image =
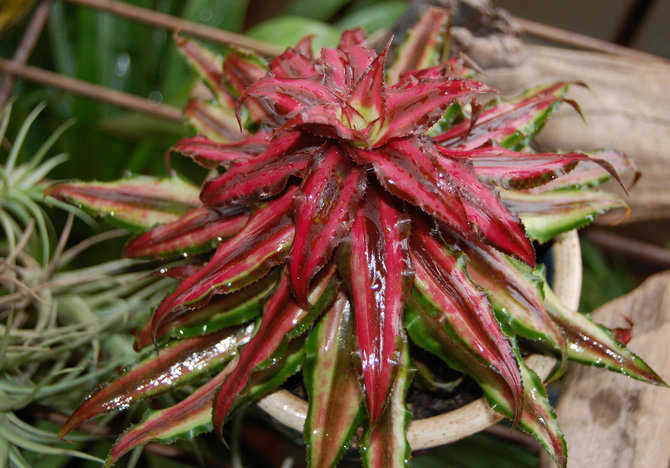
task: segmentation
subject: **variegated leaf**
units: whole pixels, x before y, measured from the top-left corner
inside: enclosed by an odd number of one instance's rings
[[[395,84],[407,73],[436,66],[446,54],[448,45],[448,34],[451,18],[449,12],[443,8],[429,7],[422,15],[417,24],[412,27],[405,40],[397,50],[393,64],[389,68],[386,75],[389,84]]]
[[[282,275],[280,282],[272,298],[266,303],[261,324],[251,341],[246,345],[240,354],[239,363],[220,389],[215,400],[213,418],[215,429],[220,436],[223,424],[232,410],[244,395],[243,390],[248,387],[250,376],[257,370],[262,369],[268,360],[289,340],[302,333],[320,313],[329,308],[336,296],[339,286],[334,274],[335,269],[333,265],[324,271],[310,292],[308,299],[314,306],[309,310],[302,309],[292,298],[287,275]]]
[[[568,359],[598,367],[604,367],[611,371],[619,373],[649,383],[666,386],[665,382],[639,357],[627,349],[625,345],[617,341],[607,329],[593,322],[588,316],[569,309],[564,306],[545,282],[545,302],[548,312],[565,333],[568,344]]]
[[[336,465],[354,432],[361,422],[363,414],[363,394],[352,361],[352,354],[354,350],[353,312],[346,296],[341,293],[331,307],[310,334],[306,343],[306,358],[303,371],[305,386],[308,392],[309,406],[304,432],[309,466],[329,468]]]
[[[184,139],[176,143],[171,149],[189,157],[203,166],[212,168],[217,166],[228,167],[232,164],[245,162],[264,152],[270,143],[270,134],[266,132],[260,131],[242,140],[231,142],[219,142],[200,136]]]
[[[195,98],[191,98],[183,110],[183,112],[189,123],[193,126],[197,133],[214,142],[222,143],[226,142],[237,141],[248,136],[245,131],[240,130],[240,127],[232,107],[222,107],[211,102]]]
[[[200,207],[185,214],[177,220],[157,227],[130,240],[124,249],[124,256],[133,258],[144,257],[171,257],[202,252],[212,249],[221,242],[237,234],[246,224],[249,218],[249,213],[244,209],[228,210],[228,212]]]
[[[411,338],[416,344],[439,357],[450,366],[473,377],[482,388],[490,406],[505,417],[517,420],[519,427],[535,437],[561,468],[565,468],[567,457],[566,445],[554,411],[549,402],[542,384],[533,371],[529,369],[520,357],[515,345],[514,351],[519,367],[519,373],[523,382],[523,406],[519,409],[517,400],[502,376],[493,368],[482,363],[476,351],[463,349],[453,337],[445,332],[443,326],[431,316],[431,312],[421,302],[412,297],[408,301],[408,306],[405,317],[406,327]]]
[[[296,233],[287,265],[293,294],[300,303],[306,305],[306,298],[311,280],[326,263],[335,249],[347,234],[353,222],[354,214],[363,195],[366,185],[366,177],[364,169],[354,165],[338,145],[326,145],[312,163],[308,177],[304,180],[300,192],[295,197],[295,218]]]
[[[277,285],[278,272],[274,271],[268,275],[240,290],[233,293],[214,297],[205,307],[194,310],[185,309],[180,313],[172,314],[168,320],[162,322],[158,329],[153,330],[151,319],[137,334],[135,348],[140,349],[152,344],[152,338],[159,341],[165,338],[177,338],[182,339],[214,332],[226,327],[236,326],[253,319],[261,314],[264,303]]]
[[[201,205],[198,197],[199,189],[177,177],[161,179],[147,176],[134,176],[112,182],[77,182],[57,184],[50,187],[45,191],[45,196],[51,196],[77,206],[90,214],[102,216],[111,223],[123,227],[132,231],[136,231],[175,221],[187,212]]]
[[[515,333],[549,348],[562,356],[566,351],[563,335],[548,315],[543,304],[543,282],[521,271],[518,263],[490,246],[474,242],[460,236],[447,226],[440,225],[440,234],[452,252],[462,252],[466,254],[465,267],[467,274],[476,285],[487,292],[491,301],[499,321],[511,327]]]
[[[118,378],[103,387],[77,408],[60,430],[58,437],[62,437],[86,421],[100,414],[114,410],[126,409],[135,402],[169,390],[221,365],[235,356],[239,348],[251,339],[254,325],[245,327],[224,330],[211,334],[179,341],[163,349],[156,353],[152,351],[149,357]]]
[[[299,132],[285,132],[272,139],[265,151],[254,158],[234,165],[223,174],[213,179],[206,181],[202,189],[200,198],[205,205],[218,207],[247,205],[276,195],[284,190],[291,176],[302,177],[318,148],[314,139]]]
[[[504,380],[514,400],[514,407],[517,415],[521,415],[523,390],[517,362],[508,337],[504,335],[485,294],[473,285],[462,270],[457,262],[431,234],[425,223],[413,219],[411,242],[412,262],[415,269],[415,286],[410,296],[429,313],[432,319],[439,323],[444,333],[466,352],[473,354],[481,365],[494,369]]]
[[[575,189],[573,190],[559,190],[540,193],[529,193],[501,190],[501,198],[506,207],[511,211],[518,214],[529,237],[540,242],[546,242],[561,233],[582,227],[592,222],[596,215],[618,208],[628,211],[628,207],[624,200],[612,193],[600,191],[587,191]]]
[[[411,287],[413,276],[412,263],[409,257],[409,245],[410,224],[409,219],[397,206],[394,200],[385,193],[369,189],[358,210],[342,254],[340,271],[348,286],[355,316],[355,325],[358,347],[360,351],[361,379],[364,384],[366,401],[370,424],[375,426],[387,402],[395,377],[402,340],[402,313],[405,301]]]
[[[398,364],[398,371],[395,377],[389,402],[376,425],[368,425],[364,434],[361,450],[364,468],[401,468],[409,466],[411,451],[406,435],[406,431],[411,418],[411,414],[406,405],[406,396],[411,380],[409,368],[409,352],[407,340],[403,335],[403,345]]]
[[[162,324],[183,313],[185,309],[195,309],[205,306],[213,295],[233,292],[265,276],[271,268],[283,261],[290,248],[295,230],[290,211],[296,187],[290,189],[281,197],[268,203],[253,214],[249,221],[237,235],[221,244],[208,264],[195,275],[183,281],[176,290],[161,303],[154,314],[152,326],[156,332]]]

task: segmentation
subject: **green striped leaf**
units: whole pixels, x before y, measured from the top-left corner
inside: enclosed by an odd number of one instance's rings
[[[362,421],[363,395],[352,360],[354,345],[353,316],[350,303],[344,294],[340,294],[333,305],[310,334],[306,343],[306,358],[303,371],[305,384],[309,398],[309,407],[304,432],[309,466],[320,467],[331,467],[336,465],[353,434]]]
[[[189,211],[201,205],[198,188],[177,177],[163,179],[145,176],[134,176],[112,182],[77,182],[57,184],[50,187],[45,191],[45,196],[50,196],[79,207],[90,214],[104,217],[109,222],[133,231],[143,230],[157,225],[175,221]]]

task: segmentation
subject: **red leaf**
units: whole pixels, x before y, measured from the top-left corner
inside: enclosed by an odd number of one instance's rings
[[[384,127],[375,145],[380,145],[392,138],[406,136],[410,134],[416,135],[425,133],[442,115],[449,105],[456,101],[476,93],[491,92],[497,92],[492,88],[477,81],[461,78],[444,77],[429,79],[423,78],[419,80],[414,79],[402,82],[395,86],[386,89],[386,106],[387,112],[385,116]]]
[[[168,257],[189,253],[193,253],[211,249],[219,242],[235,235],[245,226],[249,217],[248,212],[238,209],[234,211],[224,212],[201,207],[185,214],[177,220],[157,227],[132,239],[124,248],[124,256],[135,258],[140,257],[151,257],[155,256]]]
[[[213,167],[220,166],[227,167],[231,164],[240,163],[251,159],[261,153],[268,147],[270,140],[270,133],[260,131],[259,132],[239,141],[224,143],[216,142],[202,136],[198,136],[182,140],[176,143],[172,149],[194,159],[198,163],[206,167]]]
[[[363,130],[376,124],[376,128],[380,127],[386,114],[384,75],[384,63],[389,45],[387,45],[385,49],[379,54],[353,87],[347,101],[348,105],[357,112],[350,119],[349,126],[354,129]]]
[[[330,268],[319,280],[317,284],[313,287],[308,299],[315,305],[314,309],[309,311],[300,307],[292,298],[287,275],[283,275],[274,294],[266,304],[261,325],[252,339],[241,351],[239,362],[220,389],[214,402],[213,421],[215,430],[221,435],[222,426],[235,402],[236,398],[246,386],[250,376],[258,366],[275,354],[285,340],[304,330],[307,325],[305,322],[330,306],[336,295],[336,287],[334,277],[335,268]]]
[[[82,404],[68,419],[59,432],[59,439],[86,421],[100,414],[114,410],[125,409],[137,401],[171,389],[183,382],[187,381],[234,356],[239,346],[246,344],[251,338],[253,327],[248,327],[238,330],[225,330],[211,334],[180,341],[154,354],[115,380],[105,386]]]
[[[396,207],[394,201],[384,193],[369,189],[358,211],[343,252],[344,273],[350,292],[350,297],[354,308],[356,334],[361,355],[361,370],[370,422],[373,427],[382,413],[394,381],[402,343],[402,312],[412,282],[413,274],[408,248],[410,225],[409,218]]]
[[[535,255],[533,247],[526,235],[524,227],[517,217],[504,206],[497,195],[479,181],[471,169],[455,159],[437,156],[439,167],[445,174],[449,174],[452,180],[456,182],[461,199],[469,221],[476,230],[475,234],[480,234],[489,242],[503,251],[519,258],[534,267],[535,263]],[[431,146],[425,150],[435,150],[435,146]]]
[[[398,82],[403,75],[435,65],[441,60],[448,33],[450,18],[448,11],[443,8],[430,7],[425,10],[417,24],[413,26],[406,40],[399,48],[396,55],[396,59],[386,75],[389,83],[394,84]]]
[[[217,142],[223,142],[236,141],[246,137],[246,132],[241,130],[232,107],[227,108],[223,108],[209,102],[198,99],[192,98],[188,102],[183,111],[190,124],[194,126],[198,134]]]
[[[271,61],[270,66],[270,70],[275,77],[280,78],[308,78],[317,74],[314,62],[311,58],[311,45],[309,55],[304,54],[301,50],[305,48],[304,44],[299,48],[290,48]]]
[[[295,116],[302,110],[326,104],[338,104],[338,99],[329,88],[322,84],[318,78],[309,79],[278,78],[270,76],[258,81],[246,89],[238,101],[236,107],[238,117],[240,108],[246,99],[251,97],[263,102],[266,107],[277,116],[277,121]]]
[[[352,149],[351,157],[362,164],[369,164],[373,167],[380,184],[390,193],[420,208],[430,215],[448,223],[463,232],[468,232],[469,228],[466,213],[455,185],[449,178],[449,174],[440,174],[436,168],[436,159],[432,156],[423,151],[421,142],[413,140],[397,140],[389,143],[379,150],[368,150]]]
[[[568,153],[564,154],[552,153],[527,153],[511,151],[501,147],[488,146],[472,150],[455,150],[437,145],[438,150],[445,156],[458,159],[464,159],[471,163],[475,173],[485,183],[495,184],[507,189],[526,189],[545,184],[556,178],[568,173],[581,161],[589,161],[588,156],[582,153]]]
[[[231,85],[238,96],[248,87],[265,76],[268,71],[268,66],[262,57],[246,50],[232,49],[223,62],[223,69],[227,84]]]
[[[237,235],[221,244],[210,261],[198,274],[183,281],[176,290],[161,303],[154,314],[152,325],[155,334],[162,324],[184,308],[193,309],[205,305],[210,299],[212,295],[232,292],[255,281],[259,278],[266,275],[272,267],[282,262],[289,249],[293,238],[294,228],[290,210],[296,187],[290,189],[281,197],[268,203],[253,214],[244,228]]]
[[[348,157],[342,154],[341,149],[336,144],[327,144],[313,162],[309,175],[304,181],[299,194],[296,198],[295,217],[296,232],[291,253],[287,261],[287,265],[293,293],[300,304],[306,305],[308,291],[311,280],[325,264],[342,239],[346,236],[353,221],[354,213],[366,187],[366,178],[364,169],[353,165]]]
[[[302,177],[314,155],[318,151],[313,138],[300,132],[283,132],[273,139],[264,152],[254,158],[231,167],[223,174],[204,183],[200,197],[203,203],[208,206],[236,206],[245,205],[274,196],[284,190],[291,176]]]
[[[457,260],[446,252],[444,247],[431,235],[428,226],[415,217],[412,223],[411,247],[412,259],[415,270],[415,289],[429,301],[440,315],[432,318],[440,321],[451,337],[465,350],[474,351],[483,366],[492,366],[504,379],[514,398],[517,417],[523,409],[522,398],[523,389],[517,363],[509,340],[503,333],[488,302],[486,295],[475,287],[457,264]]]

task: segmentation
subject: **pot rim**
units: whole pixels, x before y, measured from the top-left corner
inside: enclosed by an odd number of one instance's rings
[[[440,446],[463,438],[485,429],[503,418],[491,409],[484,396],[455,410],[428,418],[411,420],[407,432],[408,441],[412,450],[417,450]],[[552,245],[553,263],[554,292],[564,305],[575,310],[579,304],[582,280],[582,272],[581,251],[577,232],[573,230],[556,236]],[[258,406],[275,419],[289,428],[302,433],[306,418],[308,406],[307,402],[285,390],[278,390],[259,401]],[[525,360],[544,382],[555,364],[555,359],[541,355],[531,355]]]

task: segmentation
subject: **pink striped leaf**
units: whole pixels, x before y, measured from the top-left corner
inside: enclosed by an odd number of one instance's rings
[[[362,409],[363,395],[358,380],[358,376],[352,362],[352,355],[354,348],[353,312],[346,296],[341,292],[337,299],[309,335],[305,346],[306,356],[303,370],[305,386],[309,397],[309,408],[305,424],[304,435],[307,448],[307,457],[309,466],[329,468],[335,466],[341,457],[345,447],[362,421],[363,413]]]
[[[548,312],[565,333],[568,344],[568,359],[584,364],[600,367],[652,384],[667,386],[661,377],[655,372],[639,357],[627,349],[625,345],[616,340],[610,331],[592,321],[589,316],[569,309],[562,305],[560,301],[544,281],[545,303]]]
[[[516,420],[519,427],[536,438],[540,444],[561,468],[566,467],[567,451],[565,441],[554,411],[549,402],[544,388],[539,378],[522,360],[515,344],[513,351],[518,362],[520,376],[523,382],[523,406],[519,407],[516,395],[512,392],[504,378],[495,368],[482,363],[476,350],[463,348],[456,338],[445,332],[443,324],[436,320],[430,307],[421,299],[412,295],[408,301],[408,306],[405,317],[406,328],[412,340],[418,345],[439,357],[450,366],[473,377],[482,388],[489,404],[493,409],[507,418]]]
[[[282,276],[275,292],[265,306],[261,324],[251,341],[241,350],[239,363],[219,390],[214,403],[213,421],[215,429],[220,436],[222,427],[231,410],[239,404],[249,386],[252,374],[272,362],[271,358],[285,346],[287,342],[304,332],[309,325],[325,310],[327,310],[335,299],[339,287],[333,265],[322,273],[310,292],[308,299],[314,306],[309,310],[303,309],[292,299],[287,274]]]
[[[563,101],[572,105],[579,111],[578,107],[574,101],[566,100],[564,96],[571,82],[557,82],[529,90],[519,97],[512,100],[495,100],[489,103],[479,115],[475,122],[467,120],[451,128],[442,134],[435,137],[437,141],[448,147],[462,149],[473,149],[489,143],[492,140],[501,146],[515,150],[522,150],[534,137],[541,130],[550,114],[554,112]]]
[[[280,134],[271,141],[266,150],[255,158],[236,164],[221,175],[204,183],[200,198],[205,205],[219,207],[247,205],[276,195],[284,190],[291,176],[301,177],[309,165],[319,147],[315,145],[315,139],[300,132],[285,132]]]
[[[323,78],[328,87],[335,91],[343,100],[352,88],[356,78],[349,59],[344,51],[339,49],[324,48],[321,51],[321,55],[320,59],[322,70]]]
[[[444,173],[444,180],[436,168],[436,160],[421,149],[421,144],[407,140],[390,141],[383,149],[373,150],[351,149],[351,156],[359,163],[372,165],[378,180],[386,191],[420,208],[430,215],[447,223],[464,232],[468,232],[469,228],[466,212],[458,192],[454,183],[448,179],[449,175]]]
[[[279,119],[288,119],[298,114],[303,110],[322,105],[339,103],[337,98],[330,89],[320,82],[317,78],[310,79],[277,78],[269,76],[258,81],[246,89],[237,103],[236,107],[238,115],[240,107],[246,99],[251,97],[263,102]]]
[[[344,110],[351,109],[356,112],[349,113],[348,118],[350,127],[357,130],[365,132],[366,139],[370,138],[376,130],[380,128],[383,122],[386,112],[384,73],[384,63],[388,49],[388,44],[385,49],[376,57],[372,63],[352,88],[347,100],[347,105]]]
[[[226,56],[222,64],[222,68],[226,85],[230,87],[232,92],[235,97],[239,97],[245,89],[265,76],[269,70],[269,66],[264,58],[256,54],[251,51],[233,48]],[[234,103],[230,107],[234,107]]]
[[[300,48],[290,48],[271,61],[270,66],[270,70],[275,77],[280,78],[308,78],[317,74],[314,62],[311,56],[311,51],[309,55],[304,53],[304,45]]]
[[[395,53],[395,60],[386,73],[387,81],[391,84],[395,84],[407,73],[435,66],[442,60],[448,47],[448,31],[451,20],[449,12],[443,8],[429,7],[422,15],[419,20],[408,33],[404,41]]]
[[[338,48],[346,54],[347,64],[351,69],[352,75],[352,83],[360,78],[370,66],[377,55],[374,50],[367,47],[366,43],[365,34],[362,29],[358,29],[345,31],[341,36]]]
[[[169,320],[163,321],[154,336],[151,320],[136,334],[135,349],[141,349],[152,344],[153,339],[159,342],[174,338],[182,339],[214,332],[227,327],[238,326],[259,316],[262,311],[263,305],[276,286],[279,272],[275,271],[244,288],[232,293],[215,297],[203,308],[192,310],[185,309],[179,313],[172,315]]]
[[[410,134],[418,135],[426,132],[431,126],[435,124],[451,104],[478,93],[496,92],[496,90],[477,81],[463,78],[439,77],[441,78],[413,80],[399,83],[396,87],[390,87],[386,89],[386,111],[384,124],[374,144],[380,145],[395,137],[401,137]]]
[[[266,275],[272,267],[283,262],[293,240],[294,228],[290,211],[295,187],[290,189],[281,197],[266,204],[253,214],[244,228],[235,236],[221,244],[207,265],[195,275],[183,281],[173,293],[164,299],[154,314],[152,325],[155,333],[164,322],[169,322],[172,317],[182,313],[184,309],[194,309],[202,307],[207,304],[213,295],[233,292],[256,281]]]
[[[501,201],[498,195],[480,182],[470,167],[453,158],[436,156],[438,166],[443,173],[449,174],[453,181],[457,181],[460,194],[468,219],[478,229],[475,234],[479,234],[489,243],[505,252],[515,256],[532,266],[535,266],[535,255],[534,250],[527,236],[523,225],[513,211],[507,209]],[[426,149],[434,150],[433,145]]]
[[[411,235],[412,260],[415,270],[415,286],[412,293],[431,314],[432,318],[440,324],[446,334],[465,351],[474,354],[482,365],[493,369],[502,376],[514,400],[517,417],[523,409],[522,400],[523,389],[518,367],[509,338],[503,333],[485,294],[470,281],[455,258],[449,255],[442,244],[432,236],[427,225],[414,218]]]
[[[240,209],[228,210],[228,212],[200,207],[185,214],[177,220],[157,227],[130,240],[124,248],[124,256],[134,258],[159,257],[173,257],[185,254],[199,253],[210,250],[223,241],[237,234],[245,225],[249,218],[248,211]]]
[[[326,263],[335,249],[347,234],[353,222],[354,214],[364,193],[366,185],[366,177],[364,169],[353,164],[347,156],[343,155],[339,145],[331,144],[324,147],[318,157],[314,160],[308,177],[304,180],[300,191],[295,200],[294,214],[296,230],[295,237],[287,265],[292,291],[299,303],[306,304],[306,298],[311,280]]]
[[[447,157],[467,160],[472,166],[477,177],[485,183],[496,185],[506,189],[527,189],[542,185],[569,173],[581,162],[591,160],[585,153],[531,153],[517,152],[500,147],[489,146],[467,151],[461,150],[455,150],[437,145],[438,150],[441,154]]]
[[[621,178],[627,175],[630,182],[626,186],[633,186],[637,181],[641,174],[637,169],[633,161],[624,153],[614,150],[598,150],[584,153],[592,160],[599,164],[580,164],[571,172],[554,179],[543,186],[537,187],[531,190],[532,193],[540,193],[552,190],[572,189],[583,187],[596,187],[610,180],[616,175]]]
[[[519,216],[529,237],[540,242],[546,242],[561,233],[586,226],[599,214],[615,209],[625,209],[626,213],[622,217],[626,216],[629,209],[625,201],[617,195],[608,192],[591,190],[585,191],[578,188],[573,190],[559,190],[540,193],[529,193],[501,190],[500,195],[505,206]]]
[[[406,339],[403,335],[402,351],[398,357],[398,369],[393,384],[390,399],[376,425],[367,425],[363,438],[361,452],[364,468],[401,468],[409,466],[411,451],[406,435],[406,431],[412,415],[406,406],[406,395],[411,381],[409,369],[410,365],[409,351]]]
[[[232,164],[245,162],[262,153],[268,146],[270,142],[270,133],[260,131],[240,141],[230,142],[217,142],[201,136],[180,140],[171,149],[189,157],[203,166],[212,168],[217,166],[228,167]]]
[[[184,115],[199,135],[203,136],[207,139],[218,143],[237,141],[248,136],[246,132],[240,130],[240,127],[232,107],[222,107],[211,102],[195,98],[191,98],[183,110]]]
[[[203,46],[196,41],[185,38],[176,33],[174,39],[177,46],[188,62],[202,80],[210,89],[215,96],[220,105],[228,107],[234,107],[235,100],[224,87],[223,82],[223,59],[219,54]]]
[[[451,252],[462,252],[466,255],[465,270],[469,278],[480,288],[486,291],[493,306],[498,320],[512,328],[515,333],[547,347],[560,355],[566,352],[565,341],[560,329],[555,325],[544,308],[542,282],[531,277],[529,272],[523,272],[519,263],[511,259],[496,249],[484,244],[474,242],[459,235],[445,225],[439,225],[440,235]]]
[[[348,286],[355,315],[355,326],[361,364],[361,380],[364,386],[370,424],[374,426],[378,421],[388,400],[395,377],[402,339],[401,319],[405,301],[412,283],[413,273],[408,247],[410,228],[409,218],[398,207],[394,199],[384,193],[369,189],[357,212],[342,253],[340,270]]]
[[[184,214],[200,205],[198,198],[199,188],[177,177],[161,179],[147,176],[134,176],[112,182],[75,182],[52,185],[45,192],[45,196],[50,196],[77,206],[90,214],[101,216],[114,225],[120,226],[132,231],[136,231],[175,221]]]
[[[253,330],[253,325],[246,327],[222,330],[215,333],[179,341],[157,352],[152,350],[147,358],[119,377],[103,387],[78,407],[62,427],[59,433],[61,438],[86,421],[98,415],[114,410],[125,409],[136,402],[169,390],[221,365],[234,357],[239,347],[250,341]]]

